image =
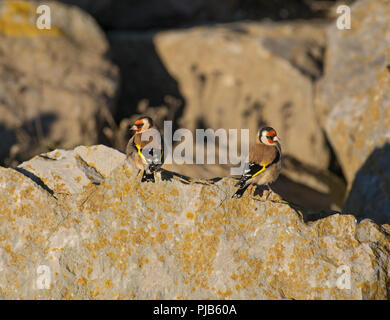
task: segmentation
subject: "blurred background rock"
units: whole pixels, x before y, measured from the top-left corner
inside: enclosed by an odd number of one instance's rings
[[[79,145],[105,144],[123,151],[127,142],[129,124],[141,114],[151,115],[162,129],[164,120],[173,120],[175,127],[196,128],[249,128],[253,137],[259,126],[268,125],[275,127],[281,138],[285,157],[282,175],[273,188],[287,200],[310,209],[341,209],[348,198],[344,210],[360,217],[374,217],[382,222],[390,220],[389,177],[387,167],[390,159],[386,143],[390,139],[389,118],[389,16],[390,4],[384,0],[334,1],[296,0],[292,1],[246,0],[140,0],[136,1],[106,0],[22,1],[2,1],[0,8],[0,164],[7,166],[16,166],[37,154],[59,148],[69,149]],[[170,169],[189,176],[204,178],[229,175],[229,166],[209,165],[165,165]],[[49,4],[52,15],[52,30],[43,32],[35,28],[36,8],[40,4]],[[336,8],[341,4],[352,5],[352,29],[341,31],[336,28]]]

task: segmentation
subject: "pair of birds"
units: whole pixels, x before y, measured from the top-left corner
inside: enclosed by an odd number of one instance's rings
[[[267,185],[269,190],[267,198],[272,191],[269,185],[277,179],[281,170],[281,148],[276,131],[270,127],[263,127],[257,134],[255,144],[250,148],[249,158],[244,167],[244,171],[239,181],[235,186],[239,187],[232,197],[240,198],[250,185]],[[140,182],[155,182],[154,173],[159,170],[164,161],[163,142],[162,137],[153,121],[150,117],[143,116],[138,119],[131,128],[135,133],[129,140],[126,150],[126,158],[132,160],[133,166],[144,173]],[[142,138],[145,133],[148,139]]]

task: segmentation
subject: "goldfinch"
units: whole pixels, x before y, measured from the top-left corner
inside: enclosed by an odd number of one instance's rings
[[[141,182],[155,182],[154,173],[162,166],[164,159],[163,140],[159,131],[151,118],[146,116],[143,116],[136,120],[134,125],[129,129],[136,132],[130,139],[126,148],[126,159],[131,161],[134,167],[138,169],[138,173],[143,172]]]
[[[279,176],[281,169],[281,147],[275,130],[270,127],[265,127],[260,130],[256,136],[256,142],[250,150],[249,156],[249,160],[245,165],[244,172],[239,181],[235,186],[235,187],[239,186],[239,188],[232,197],[241,198],[247,188],[251,185],[267,185],[269,190],[267,198],[272,190],[269,186],[269,184],[275,181]]]

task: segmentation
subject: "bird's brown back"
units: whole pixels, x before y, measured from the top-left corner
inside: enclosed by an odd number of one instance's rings
[[[140,146],[142,150],[146,145],[148,145],[153,139],[152,135],[151,137],[150,135],[148,140],[147,141],[145,138],[146,136],[144,138],[145,140],[142,140],[142,133],[136,133],[134,136],[134,140],[133,140],[135,144]]]
[[[249,159],[250,162],[252,162],[263,165],[267,165],[273,162],[273,161],[277,156],[278,152],[279,152],[276,146],[271,146],[263,144],[256,143],[252,148],[250,152]]]

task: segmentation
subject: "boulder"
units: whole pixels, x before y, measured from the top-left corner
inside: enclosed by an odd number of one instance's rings
[[[316,99],[316,109],[323,127],[340,163],[350,191],[345,207],[346,212],[353,212],[361,216],[374,218],[381,222],[390,221],[390,177],[387,173],[389,160],[388,145],[390,138],[390,30],[389,26],[390,3],[386,1],[372,1],[362,0],[356,2],[351,8],[352,15],[351,20],[352,24],[350,30],[339,30],[334,22],[327,31],[328,43],[325,64],[325,75],[318,84]]]
[[[103,109],[114,111],[114,101],[118,85],[118,70],[106,57],[108,46],[107,40],[97,24],[90,16],[76,7],[71,7],[55,2],[50,2],[51,22],[51,30],[41,30],[36,27],[36,7],[47,2],[10,1],[0,1],[0,131],[2,138],[0,152],[0,159],[6,159],[7,163],[14,164],[13,160],[25,160],[38,153],[50,150],[57,146],[72,148],[80,144],[92,144],[97,143]]]
[[[91,166],[105,178],[99,183],[86,182],[85,177],[80,180],[80,193],[59,197],[61,191],[49,192],[44,178],[36,168],[34,176],[13,169],[0,169],[0,249],[0,298],[7,299],[389,299],[390,225],[380,226],[367,219],[357,223],[355,216],[300,210],[274,194],[267,200],[257,191],[245,194],[242,199],[232,199],[234,180],[227,178],[210,181],[190,179],[165,170],[158,174],[156,183],[140,183],[141,178],[129,164],[116,156],[115,150],[100,145],[71,151],[47,155],[47,169],[67,182],[66,176],[73,177],[81,169],[70,166],[67,170],[55,163],[83,155],[84,165]],[[114,155],[116,165],[108,165],[108,159]]]

